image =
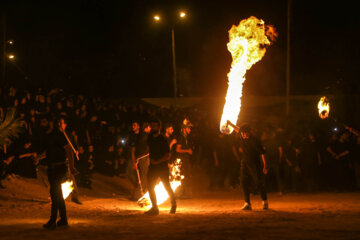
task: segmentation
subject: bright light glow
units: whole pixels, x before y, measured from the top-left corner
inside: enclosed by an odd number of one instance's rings
[[[12,60],[16,58],[15,57],[13,54],[11,54],[7,56],[9,57],[8,58]]]
[[[66,199],[70,194],[74,188],[73,185],[73,181],[67,181],[61,184],[61,185],[63,197],[63,199]]]
[[[330,110],[330,104],[328,99],[324,96],[322,97],[321,98],[318,103],[318,109],[319,115],[321,119],[325,119],[328,118]]]
[[[8,40],[8,44],[11,45],[13,45],[14,41],[12,40]]]
[[[181,18],[185,18],[186,16],[186,12],[182,11],[181,11],[179,15]]]
[[[160,19],[161,19],[159,15],[155,15],[154,18],[155,21],[160,21]]]
[[[233,130],[233,128],[227,124],[227,120],[235,124],[236,124],[240,113],[241,105],[242,90],[246,72],[257,62],[260,61],[265,54],[267,45],[268,47],[277,36],[277,34],[272,26],[265,25],[264,21],[252,16],[249,18],[241,21],[238,26],[233,25],[229,32],[229,41],[227,47],[231,54],[233,59],[230,72],[228,74],[228,90],[225,98],[226,99],[220,124],[220,131],[229,135]]]
[[[170,167],[170,177],[169,175],[170,183],[171,187],[175,194],[176,189],[181,185],[181,180],[185,178],[184,177],[181,173],[180,171],[181,167],[181,159],[177,158],[175,161]],[[169,197],[169,196],[162,182],[160,181],[155,187],[155,191],[157,200],[157,204],[159,205],[165,202]],[[149,208],[153,207],[152,206],[150,199],[149,194],[148,192],[138,200],[138,204],[143,207]]]

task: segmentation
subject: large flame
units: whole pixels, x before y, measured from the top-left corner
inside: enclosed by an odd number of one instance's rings
[[[63,199],[66,199],[70,194],[74,188],[73,185],[73,181],[67,181],[61,184],[61,185],[63,197]]]
[[[227,124],[227,120],[235,124],[236,124],[241,108],[241,101],[243,84],[245,80],[246,71],[250,69],[254,64],[262,59],[266,51],[266,47],[270,45],[274,41],[277,36],[275,29],[271,26],[265,25],[264,21],[252,16],[252,17],[241,21],[238,26],[233,25],[229,32],[229,42],[227,46],[231,54],[233,59],[230,72],[228,74],[228,87],[225,104],[220,124],[220,129],[223,133],[230,134],[233,130],[233,128]]]
[[[325,119],[328,118],[330,110],[330,104],[328,99],[324,96],[322,97],[321,98],[318,103],[318,107],[319,115],[321,119]]]
[[[175,161],[170,167],[170,176],[169,176],[171,188],[175,192],[177,188],[181,185],[181,182],[184,177],[181,173],[180,168],[181,170],[181,159],[177,158]],[[157,200],[157,204],[159,205],[165,202],[169,197],[169,196],[162,182],[160,181],[155,187],[155,191]],[[138,204],[142,207],[151,208],[152,206],[149,195],[148,191],[138,200]]]

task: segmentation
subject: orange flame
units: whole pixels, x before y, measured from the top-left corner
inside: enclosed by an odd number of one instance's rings
[[[61,185],[63,197],[63,199],[66,199],[70,194],[74,188],[73,185],[73,181],[67,181],[61,184]]]
[[[241,106],[242,89],[245,78],[246,71],[250,69],[256,62],[260,61],[265,54],[267,45],[268,46],[276,39],[277,34],[273,26],[263,24],[265,22],[252,16],[249,18],[241,21],[238,26],[233,25],[229,32],[229,42],[227,46],[232,56],[233,61],[231,66],[231,70],[228,74],[228,88],[225,100],[225,104],[220,124],[220,131],[229,135],[233,130],[232,126],[227,125],[227,119],[233,123],[236,124],[240,112]]]
[[[171,188],[175,192],[177,188],[181,185],[181,180],[185,179],[184,178],[180,171],[181,167],[181,159],[177,158],[175,161],[170,167],[170,176],[169,176]],[[162,182],[160,181],[155,187],[155,191],[157,200],[157,204],[160,205],[166,201],[169,197],[169,196]],[[152,206],[149,195],[148,191],[138,200],[138,204],[142,207],[151,208]]]
[[[318,103],[318,107],[319,115],[321,119],[325,119],[328,118],[330,110],[330,104],[328,99],[324,96],[322,97],[321,98]]]

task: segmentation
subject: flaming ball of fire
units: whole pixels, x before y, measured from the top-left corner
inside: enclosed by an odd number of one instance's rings
[[[318,107],[319,115],[321,119],[325,119],[328,118],[330,110],[330,104],[328,99],[324,96],[322,97],[321,98],[318,103]]]
[[[177,158],[174,162],[174,163],[170,165],[170,176],[169,176],[171,188],[175,192],[177,188],[181,185],[181,181],[185,178],[184,177],[181,173],[180,168],[181,170],[181,159]],[[159,205],[165,202],[169,197],[167,192],[162,182],[160,181],[155,187],[155,191],[157,200],[157,204]],[[138,200],[138,204],[142,207],[151,208],[152,206],[149,195],[148,191]]]
[[[225,100],[225,104],[220,124],[220,131],[229,135],[233,130],[233,128],[227,124],[227,120],[236,124],[240,112],[241,106],[242,89],[245,78],[246,71],[250,69],[256,62],[260,61],[265,54],[267,45],[268,46],[276,39],[277,34],[273,26],[265,25],[264,21],[252,16],[249,18],[241,21],[238,26],[233,25],[229,32],[229,42],[227,46],[231,54],[233,59],[230,72],[228,74],[228,88]]]
[[[73,181],[67,181],[61,184],[61,185],[63,197],[63,199],[66,199],[70,194],[74,188],[73,185]]]

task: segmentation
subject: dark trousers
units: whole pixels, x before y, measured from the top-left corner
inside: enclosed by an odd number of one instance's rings
[[[261,171],[261,167],[259,166],[249,166],[245,164],[242,164],[241,171],[241,180],[244,198],[245,202],[246,202],[250,204],[250,198],[251,186],[253,186],[257,188],[260,192],[261,197],[263,201],[267,200],[267,194],[264,182],[264,176]]]
[[[57,212],[59,211],[60,218],[64,220],[66,220],[67,219],[66,212],[65,202],[63,198],[61,186],[62,182],[64,182],[66,176],[67,170],[67,168],[65,164],[64,166],[60,166],[53,168],[49,168],[48,171],[48,178],[50,186],[51,208],[51,212],[50,221],[55,222],[57,218]]]
[[[157,202],[155,190],[155,187],[157,183],[159,178],[162,182],[170,198],[172,206],[176,204],[175,196],[170,184],[169,177],[169,170],[166,164],[165,166],[150,166],[148,171],[147,176],[148,189],[151,202],[153,207],[157,207]]]

